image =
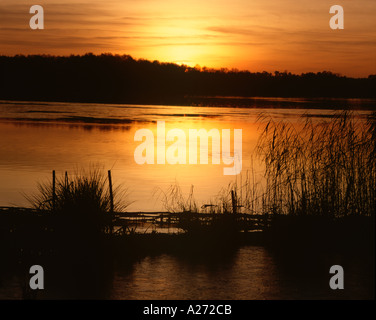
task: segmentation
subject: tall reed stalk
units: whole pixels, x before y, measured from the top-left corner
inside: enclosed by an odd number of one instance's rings
[[[298,215],[326,215],[336,217],[351,215],[375,215],[376,197],[376,117],[374,112],[365,122],[354,114],[346,111],[334,115],[330,120],[322,122],[315,122],[308,116],[298,125],[270,120],[267,124],[259,140],[257,150],[265,164],[266,189],[263,196],[263,210],[268,213]]]

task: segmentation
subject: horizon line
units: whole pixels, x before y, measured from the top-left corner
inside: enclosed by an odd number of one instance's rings
[[[193,67],[183,63],[179,63],[171,61],[161,61],[156,59],[154,60],[143,58],[136,58],[129,54],[123,54],[107,52],[97,53],[89,52],[84,53],[86,54],[77,54],[73,53],[65,55],[57,55],[48,53],[28,54],[19,53],[11,55],[0,54],[0,57],[13,58],[21,56],[22,57],[34,57],[36,56],[45,57],[68,58],[73,56],[76,57],[94,56],[98,57],[103,56],[124,57],[128,57],[136,61],[147,61],[152,63],[156,62],[160,64],[171,64],[175,65],[179,67],[184,67],[184,65],[187,69],[196,70],[202,72],[212,72],[219,71],[223,72],[246,73],[261,73],[259,74],[267,73],[276,76],[276,73],[286,74],[294,76],[294,75],[299,76],[307,74],[312,74],[329,73],[334,75],[338,77],[342,77],[350,79],[367,79],[371,77],[376,76],[376,74],[368,74],[368,76],[363,76],[357,77],[345,75],[341,73],[333,72],[329,70],[324,70],[316,72],[310,71],[301,72],[300,74],[291,72],[287,70],[282,71],[276,70],[272,72],[264,70],[262,71],[252,71],[248,69],[240,69],[233,67],[222,67],[218,68],[203,66],[197,64]]]

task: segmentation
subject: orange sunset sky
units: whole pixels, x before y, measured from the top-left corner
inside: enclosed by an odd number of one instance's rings
[[[88,1],[82,0],[16,1],[12,0],[0,0],[0,55],[31,54],[48,54],[61,55],[95,53],[129,54],[135,58],[139,58],[204,66],[215,68],[225,67],[270,72],[287,70],[294,73],[315,72],[327,70],[349,76],[360,77],[376,73],[376,0],[344,0],[333,2],[325,0],[137,0]],[[29,8],[35,4],[43,5],[45,13],[45,30],[31,30],[29,26],[30,17]],[[330,5],[343,5],[345,16],[345,30],[333,30],[329,28]]]

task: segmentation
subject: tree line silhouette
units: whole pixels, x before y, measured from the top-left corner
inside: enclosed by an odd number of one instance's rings
[[[303,73],[299,75],[288,72],[260,72],[240,71],[236,69],[215,69],[188,66],[141,59],[135,59],[128,55],[118,55],[106,54],[96,55],[90,53],[83,55],[60,56],[42,55],[30,55],[0,56],[0,99],[7,100],[29,100],[79,102],[177,104],[189,101],[188,97],[211,96],[275,97],[318,97],[341,98],[376,98],[376,75],[371,75],[366,78],[352,78],[326,71],[315,73]]]

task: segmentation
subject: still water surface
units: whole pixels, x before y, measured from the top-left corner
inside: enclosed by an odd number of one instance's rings
[[[185,299],[221,300],[308,299],[369,299],[374,297],[373,278],[369,278],[372,271],[369,266],[364,265],[356,255],[343,256],[330,253],[316,255],[306,255],[302,252],[298,253],[293,257],[277,257],[269,250],[263,247],[253,246],[246,246],[240,248],[234,253],[227,256],[211,257],[209,253],[205,258],[187,259],[170,255],[161,255],[154,257],[146,257],[133,265],[128,272],[116,272],[110,294],[111,299]],[[330,290],[329,285],[330,274],[329,269],[334,261],[342,265],[346,272],[346,290]]]
[[[129,199],[134,202],[128,207],[128,211],[155,211],[164,209],[157,192],[177,182],[186,193],[193,184],[198,204],[206,203],[215,197],[220,190],[239,177],[222,175],[225,164],[214,165],[210,164],[184,165],[137,165],[134,160],[134,150],[140,143],[134,141],[135,132],[140,129],[149,129],[155,132],[157,121],[165,121],[167,130],[179,127],[186,132],[190,129],[243,129],[243,172],[253,169],[257,177],[262,179],[262,164],[252,157],[258,137],[266,120],[260,120],[260,115],[290,122],[298,121],[301,115],[309,114],[317,121],[325,120],[333,114],[334,109],[320,109],[320,103],[313,109],[297,109],[298,99],[284,99],[284,108],[279,108],[281,100],[262,102],[262,107],[249,108],[113,105],[60,103],[16,102],[0,101],[0,206],[28,206],[25,196],[37,191],[37,183],[51,180],[51,171],[55,169],[58,175],[67,171],[71,174],[77,169],[98,165],[107,170],[112,170],[114,184],[129,189]],[[375,296],[370,275],[375,274],[357,257],[350,255],[321,254],[320,259],[310,256],[303,259],[298,252],[294,259],[277,257],[265,247],[244,246],[225,256],[217,257],[209,256],[192,259],[166,254],[147,256],[126,265],[115,266],[99,298],[114,299],[310,299],[371,298]],[[11,273],[0,273],[0,299],[22,298],[22,281]],[[342,264],[346,271],[346,291],[334,291],[329,289],[329,267],[334,264]],[[361,118],[370,111],[356,111]],[[359,101],[349,102],[357,105]]]
[[[79,291],[74,287],[66,289],[65,293],[51,289],[51,284],[47,268],[45,268],[45,290],[38,291],[36,299],[100,299],[123,300],[233,300],[328,299],[374,299],[374,271],[364,258],[359,257],[356,253],[344,255],[334,253],[308,254],[299,251],[293,256],[277,256],[265,247],[253,246],[244,246],[230,253],[223,253],[219,255],[208,254],[186,257],[183,252],[178,255],[164,254],[150,255],[124,263],[117,264],[103,276],[89,277],[80,277],[74,281],[74,285],[84,285]],[[0,268],[0,299],[22,299],[25,280],[9,270],[4,272],[4,268]],[[331,290],[329,286],[330,275],[329,268],[334,264],[340,264],[345,269],[345,290]],[[96,269],[95,265],[89,268]]]
[[[70,175],[83,168],[98,167],[112,171],[114,184],[128,190],[128,200],[132,202],[127,211],[152,211],[165,210],[161,200],[162,193],[171,185],[178,184],[184,193],[188,193],[193,184],[195,198],[199,205],[214,201],[219,192],[230,183],[240,179],[240,175],[236,176],[223,175],[223,169],[230,166],[223,163],[222,157],[220,164],[212,164],[211,147],[209,143],[209,164],[149,164],[139,165],[134,161],[134,151],[141,142],[134,141],[135,132],[140,129],[150,129],[156,138],[157,121],[165,121],[167,131],[177,128],[182,129],[189,137],[189,129],[217,129],[221,134],[223,129],[230,129],[232,137],[235,129],[242,129],[242,174],[252,169],[257,179],[262,180],[263,172],[262,164],[254,156],[254,150],[260,133],[268,119],[296,122],[304,114],[310,114],[315,121],[326,119],[335,112],[330,109],[320,109],[322,102],[318,101],[316,109],[300,109],[296,107],[305,103],[303,99],[280,99],[270,100],[261,99],[261,108],[154,106],[156,105],[116,105],[36,102],[16,102],[0,101],[0,206],[30,206],[24,195],[36,193],[37,183],[51,181],[51,170],[56,170],[57,175],[63,175],[66,170]],[[346,102],[359,107],[359,100]],[[356,111],[362,117],[370,111]],[[231,151],[233,151],[233,137],[231,140]],[[165,142],[167,147],[173,142]],[[284,108],[279,108],[282,101]],[[260,115],[266,118],[260,120]]]

